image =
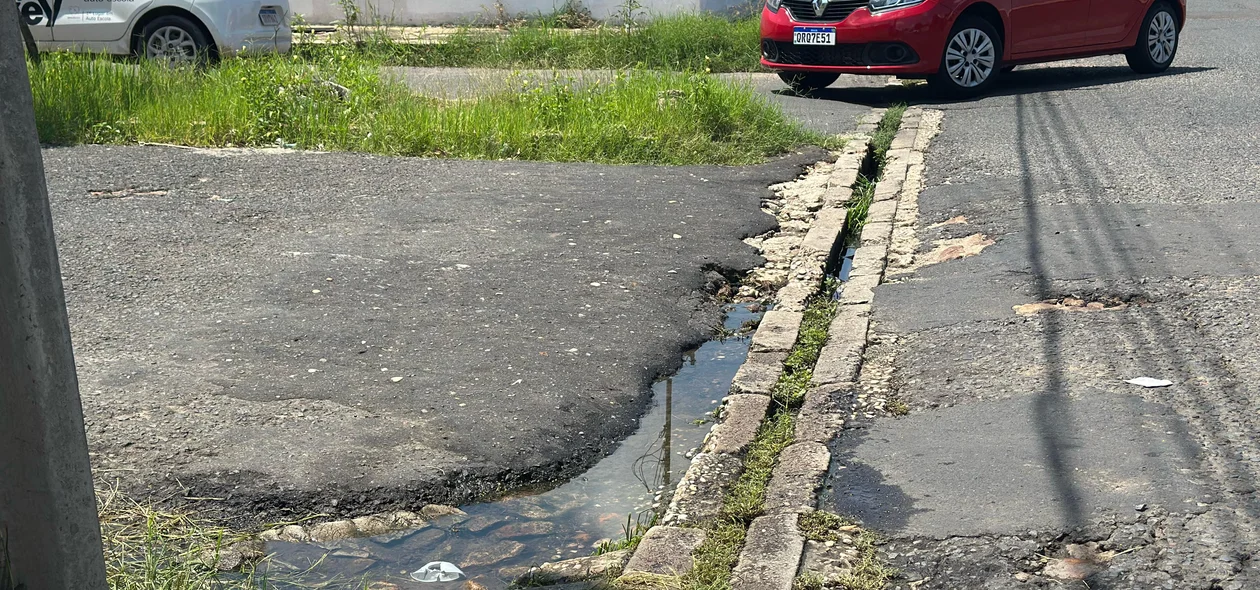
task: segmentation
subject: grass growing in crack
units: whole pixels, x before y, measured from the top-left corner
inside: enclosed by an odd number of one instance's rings
[[[684,590],[729,590],[732,571],[737,562],[750,523],[764,512],[765,495],[777,457],[793,441],[796,419],[795,411],[803,401],[819,354],[827,339],[827,331],[837,309],[833,297],[837,284],[830,280],[823,284],[822,291],[809,300],[796,342],[785,363],[785,369],[772,394],[772,409],[762,423],[743,461],[743,472],[727,492],[715,523],[705,523],[706,539],[693,555],[695,567],[677,582]]]
[[[842,542],[846,539],[852,537],[854,546],[858,554],[858,560],[849,573],[839,579],[839,587],[848,590],[883,590],[891,580],[900,574],[897,570],[887,567],[879,560],[876,545],[878,539],[876,535],[836,514],[824,511],[814,511],[798,517],[798,527],[808,540],[820,542]],[[816,586],[805,586],[812,589]]]
[[[812,377],[812,372],[821,351],[827,340],[830,323],[834,318],[839,307],[832,297],[838,285],[833,279],[827,279],[820,293],[811,299],[803,315],[796,343],[785,362],[784,372],[772,391],[772,400],[779,406],[794,410],[800,407]]]
[[[627,514],[626,523],[622,525],[623,533],[623,538],[613,541],[602,541],[592,554],[597,556],[616,551],[627,549],[632,550],[636,549],[644,536],[652,526],[656,523],[658,516],[656,512],[644,512],[637,515]]]
[[[907,107],[903,104],[888,108],[873,134],[869,146],[874,159],[875,171],[869,176],[860,174],[847,207],[846,228],[845,235],[848,236],[849,246],[856,246],[870,207],[873,201],[876,188],[883,172],[887,154],[896,135]]]
[[[383,77],[378,63],[347,53],[331,54],[314,65],[286,55],[230,59],[208,69],[169,69],[153,63],[122,64],[99,58],[54,53],[29,66],[40,140],[52,144],[154,142],[206,147],[291,145],[303,149],[344,150],[410,156],[670,164],[743,164],[755,162],[805,143],[827,144],[829,140],[808,132],[750,89],[705,75],[638,71],[620,74],[609,83],[581,85],[562,79],[467,100],[448,101],[414,95],[402,83]]]
[[[907,108],[906,104],[900,104],[888,108],[882,118],[872,136],[870,144],[881,171],[886,155],[900,128],[901,121]]]
[[[885,403],[885,408],[892,416],[902,417],[910,414],[910,407],[906,402],[895,396],[890,396]]]
[[[647,22],[628,27],[602,25],[583,18],[566,14],[557,17],[515,23],[505,30],[465,28],[438,42],[420,44],[396,42],[380,35],[358,44],[301,44],[295,50],[304,59],[317,61],[333,51],[349,49],[360,55],[382,60],[387,65],[436,67],[476,67],[530,69],[616,69],[641,67],[649,69],[700,72],[726,72],[761,71],[759,21],[753,17],[732,19],[708,13],[659,16]],[[582,25],[582,30],[573,30],[575,25]]]
[[[793,440],[795,418],[790,412],[781,411],[772,415],[761,426],[744,460],[744,471],[732,486],[727,494],[719,514],[720,518],[743,523],[749,523],[763,512],[766,489],[777,457]]]
[[[825,586],[825,579],[820,575],[810,572],[806,572],[796,577],[793,582],[792,590],[824,590]]]

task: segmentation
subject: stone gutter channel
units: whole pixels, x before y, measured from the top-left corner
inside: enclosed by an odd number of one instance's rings
[[[866,117],[833,165],[822,161],[804,179],[776,187],[783,200],[777,207],[782,227],[777,235],[753,240],[770,262],[747,280],[744,289],[756,290],[758,282],[783,284],[775,293],[773,310],[766,313],[752,340],[749,357],[736,376],[720,415],[678,486],[659,524],[649,530],[634,550],[543,565],[528,582],[536,586],[620,575],[613,586],[649,588],[687,574],[695,564],[693,557],[709,535],[703,525],[717,520],[725,497],[742,473],[746,454],[772,413],[772,394],[798,336],[810,298],[819,293],[839,251],[856,243],[845,234],[849,203],[860,174],[871,170],[870,140],[885,112],[878,108]],[[939,128],[940,112],[908,108],[886,157],[847,280],[838,295],[838,307],[795,422],[793,438],[777,457],[765,492],[763,510],[749,525],[730,579],[730,590],[791,590],[798,574],[816,569],[797,519],[816,510],[819,492],[832,460],[829,446],[857,410],[856,386],[867,342],[874,288],[884,280],[886,267],[899,265],[917,250],[914,235],[926,147]]]

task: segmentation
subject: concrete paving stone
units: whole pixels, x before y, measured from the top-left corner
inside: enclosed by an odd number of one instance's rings
[[[819,385],[852,382],[856,380],[861,361],[861,355],[865,348],[870,317],[870,305],[855,304],[841,306],[831,324],[828,339],[821,352],[813,373],[812,384]]]
[[[909,150],[914,147],[917,137],[918,132],[917,127],[907,127],[903,122],[902,128],[896,134],[890,147],[890,151]]]
[[[870,318],[860,315],[850,316],[846,314],[842,329],[833,330],[829,336],[828,342],[823,348],[814,369],[811,385],[820,385],[853,382],[857,377],[866,343],[866,327]],[[843,315],[848,309],[859,306],[841,306],[840,311]]]
[[[829,467],[831,456],[826,445],[818,442],[805,441],[795,443],[783,450],[778,459],[766,492],[765,509],[767,514],[788,513],[805,513],[815,509],[817,500],[816,494]]]
[[[807,393],[796,423],[794,439],[798,441],[809,441],[830,444],[842,429],[850,413],[850,403],[854,393],[855,386],[851,381],[813,386]]]
[[[731,590],[791,590],[797,571],[804,546],[804,537],[797,524],[798,514],[767,515],[755,519],[749,528],[739,560],[732,573]]]
[[[904,147],[897,149],[891,149],[886,153],[886,157],[889,163],[887,169],[891,169],[897,166],[907,166],[907,161],[912,151],[910,147]]]
[[[723,408],[721,422],[715,426],[707,438],[702,450],[707,453],[721,453],[740,456],[754,439],[770,402],[770,396],[751,394],[735,394],[727,397]]]
[[[667,526],[653,526],[643,537],[633,555],[625,566],[624,573],[645,573],[661,575],[683,575],[692,569],[693,563],[692,553],[705,541],[706,533],[702,529]]]
[[[881,244],[859,247],[854,256],[850,272],[851,278],[871,276],[879,277],[883,274],[887,256],[888,246]]]
[[[881,277],[876,275],[864,275],[866,276],[851,277],[849,281],[845,282],[843,288],[839,302],[842,306],[868,304],[872,302],[874,297],[874,289],[879,286]]]
[[[819,278],[806,280],[794,279],[790,281],[777,292],[775,297],[776,303],[775,309],[788,311],[803,312],[806,307],[807,300],[818,292],[821,281],[821,274],[819,273]]]
[[[861,236],[861,246],[883,246],[885,247],[890,246],[893,232],[893,226],[891,222],[879,223],[872,223],[868,221],[863,228]]]
[[[803,314],[799,312],[772,310],[764,314],[750,345],[750,352],[782,352],[789,351],[795,344]]]
[[[722,506],[722,500],[728,488],[743,471],[743,462],[738,456],[715,453],[699,453],[694,457],[690,466],[677,486],[669,507],[662,520],[662,524],[671,525],[706,522],[716,518]]]
[[[785,351],[777,352],[753,352],[749,354],[745,363],[741,366],[732,382],[731,393],[769,395],[783,371],[783,364],[789,354]]]
[[[904,184],[904,174],[902,177],[892,176],[887,176],[881,180],[877,186],[872,198],[874,202],[879,202],[898,199]]]
[[[873,223],[891,223],[895,218],[896,212],[898,208],[898,204],[896,200],[875,201],[869,207],[866,220],[868,224]]]
[[[847,209],[841,208],[824,208],[819,211],[809,231],[801,245],[802,254],[829,256],[835,248],[840,235],[844,229],[847,217]]]
[[[856,173],[853,173],[853,181],[843,185],[838,183],[830,185],[825,191],[823,205],[824,208],[838,208],[843,207],[851,200],[853,192],[852,185],[856,180]],[[833,176],[833,179],[837,177]]]
[[[514,583],[520,587],[532,587],[579,582],[623,570],[631,556],[630,550],[626,549],[597,555],[586,556],[555,562],[545,563],[520,576]]]

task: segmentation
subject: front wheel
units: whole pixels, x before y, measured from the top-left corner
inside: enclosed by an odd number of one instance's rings
[[[779,76],[783,82],[788,84],[796,94],[808,94],[820,89],[825,88],[838,80],[840,74],[834,74],[814,72],[779,72]]]
[[[163,61],[174,64],[188,64],[205,62],[209,56],[209,42],[205,35],[197,24],[184,17],[173,15],[159,17],[148,23],[140,34],[140,55],[147,59]]]
[[[957,22],[949,35],[938,72],[928,80],[931,85],[947,95],[965,97],[980,95],[988,90],[999,76],[1002,51],[1001,39],[995,28],[987,19],[967,15]]]
[[[1143,74],[1153,74],[1165,71],[1171,64],[1176,54],[1179,42],[1179,29],[1177,16],[1171,5],[1161,1],[1152,6],[1143,21],[1138,40],[1138,44],[1126,53],[1127,62],[1135,72]]]

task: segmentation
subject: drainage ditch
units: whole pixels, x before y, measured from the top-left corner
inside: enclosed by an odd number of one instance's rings
[[[681,371],[653,385],[652,404],[636,432],[621,443],[617,450],[580,476],[556,488],[463,507],[462,513],[440,517],[419,528],[381,536],[320,543],[269,542],[267,551],[274,556],[262,564],[259,571],[271,588],[364,587],[372,590],[474,588],[465,581],[425,583],[412,580],[410,573],[435,560],[454,563],[474,582],[489,590],[503,589],[532,565],[585,556],[602,548],[613,548],[651,523],[667,504],[677,481],[688,468],[693,450],[700,446],[711,425],[709,421],[747,355],[750,342],[748,337],[738,336],[712,340],[686,354]],[[737,334],[761,316],[750,304],[728,306],[722,334]]]

